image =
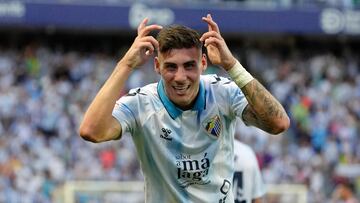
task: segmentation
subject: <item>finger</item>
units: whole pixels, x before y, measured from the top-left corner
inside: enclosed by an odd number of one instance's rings
[[[208,31],[213,31],[212,28],[208,22],[209,21],[208,17],[202,17],[202,20],[206,22],[208,25]]]
[[[139,25],[137,29],[138,34],[139,36],[139,34],[143,28],[145,28],[146,25],[149,19],[147,18],[149,17],[145,17]]]
[[[151,42],[143,42],[138,45],[142,48],[140,49],[145,49],[145,53],[146,55],[150,55],[155,52],[153,51],[155,50],[154,47]]]
[[[161,30],[163,27],[159,25],[154,24],[152,25],[146,26],[141,29],[138,33],[138,36],[143,37],[147,35],[152,31],[157,30]]]
[[[140,42],[150,42],[155,49],[156,50],[160,49],[159,48],[159,44],[157,40],[152,36],[147,36],[142,38],[141,37]]]
[[[200,41],[203,41],[210,37],[214,37],[220,39],[222,39],[221,35],[217,32],[213,31],[209,31],[211,32],[207,32],[202,35],[200,39]]]
[[[214,30],[209,23],[208,26],[209,31],[213,31]],[[211,21],[212,19],[212,18],[210,14],[207,14],[207,19],[208,17]]]
[[[214,37],[209,37],[211,38],[207,38],[204,43],[205,48],[206,47],[210,45],[215,45],[213,46],[220,47],[221,45],[221,40],[218,39]]]
[[[209,23],[208,24],[208,29],[209,31],[213,31],[213,30]],[[209,14],[207,14],[207,18],[210,19],[211,19],[211,15]]]
[[[206,22],[208,25],[209,31],[215,31],[219,33],[220,33],[219,27],[218,27],[217,23],[214,22],[210,14],[208,14],[207,17],[203,17],[202,20]]]

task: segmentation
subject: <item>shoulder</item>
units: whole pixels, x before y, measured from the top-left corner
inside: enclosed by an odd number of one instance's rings
[[[212,85],[217,86],[228,85],[232,83],[234,83],[229,78],[221,76],[219,76],[215,74],[208,74],[206,75],[201,75],[201,80],[205,82],[203,83],[206,85]]]
[[[121,96],[117,102],[119,105],[120,103],[131,109],[135,109],[139,107],[141,107],[150,106],[147,104],[152,104],[156,103],[159,99],[158,98],[157,87],[157,83],[152,83],[145,86],[136,88],[130,89],[126,95]]]
[[[123,95],[120,99],[121,100],[135,100],[139,98],[139,97],[146,98],[150,99],[151,98],[155,96],[157,96],[157,83],[153,83],[146,85],[146,86],[134,88],[129,90],[127,94]]]
[[[221,95],[228,96],[228,94],[234,92],[234,91],[238,91],[240,90],[232,80],[228,78],[214,74],[210,74],[206,75],[201,75],[201,80],[204,84],[206,90],[211,92],[212,91],[213,91],[217,93],[216,95]]]
[[[126,119],[130,119],[129,114],[133,119],[137,120],[140,125],[144,124],[152,115],[156,115],[157,112],[164,108],[158,96],[157,89],[157,83],[153,83],[148,85],[138,88],[131,89],[127,94],[122,96],[116,103],[114,111],[119,112],[125,113]]]
[[[241,92],[240,88],[235,84],[235,82],[228,77],[221,76],[214,74],[210,74],[206,75],[201,75],[201,81],[203,81],[206,88],[209,88],[215,90],[220,89],[227,92]]]
[[[129,93],[142,93],[139,95],[152,95],[156,93],[157,95],[157,84],[159,83],[151,83],[142,87],[140,87],[134,88],[129,90]]]

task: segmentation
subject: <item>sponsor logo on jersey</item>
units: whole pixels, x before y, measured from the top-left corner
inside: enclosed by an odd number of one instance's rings
[[[181,154],[176,156],[177,177],[179,181],[180,186],[184,188],[185,188],[191,185],[205,185],[210,183],[209,177],[208,174],[209,174],[210,162],[206,152],[202,157],[197,158],[193,158],[192,155],[187,155]]]
[[[207,133],[208,133],[213,136],[218,137],[220,136],[222,128],[222,126],[220,118],[217,114],[216,116],[215,116],[204,122],[204,127]]]

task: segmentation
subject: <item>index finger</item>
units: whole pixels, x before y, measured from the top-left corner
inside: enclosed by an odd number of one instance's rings
[[[139,25],[137,29],[138,35],[139,35],[142,29],[145,28],[146,25],[149,19],[147,18],[149,17],[145,17]]]
[[[209,32],[210,31],[214,31],[220,33],[219,27],[218,26],[213,20],[210,14],[206,14],[208,15],[206,17],[202,17],[202,20],[206,22],[208,25]]]
[[[155,25],[149,25],[144,27],[140,30],[138,32],[138,36],[143,37],[147,36],[150,32],[154,30],[158,30],[162,29],[162,26],[154,24]]]

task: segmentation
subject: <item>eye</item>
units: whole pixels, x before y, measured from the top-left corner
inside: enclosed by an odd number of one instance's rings
[[[176,70],[177,67],[176,64],[165,64],[165,69],[169,71],[172,71]]]
[[[190,63],[185,63],[184,65],[185,69],[190,70],[194,69],[196,66],[194,62],[188,62]]]

